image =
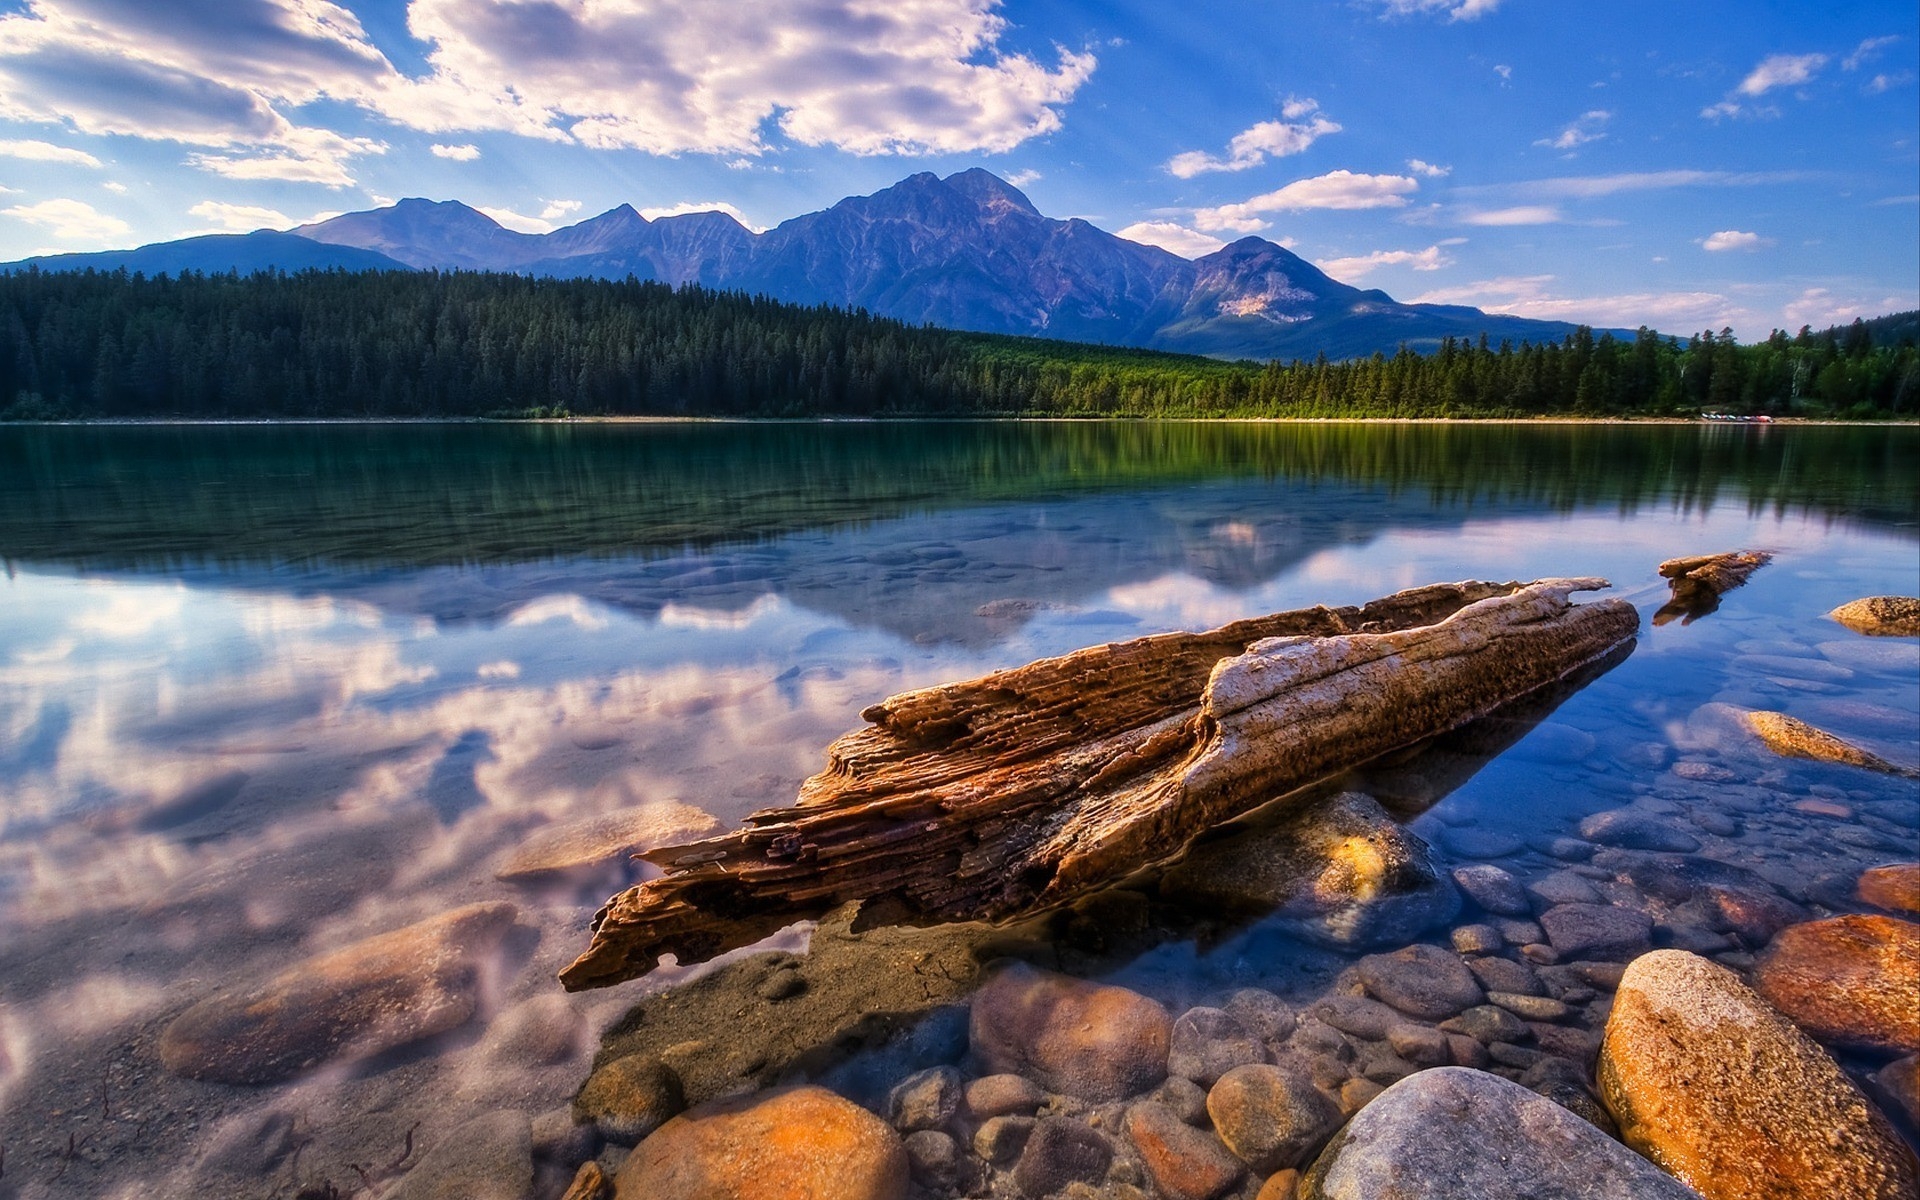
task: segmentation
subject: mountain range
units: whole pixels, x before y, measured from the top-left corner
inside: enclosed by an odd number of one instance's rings
[[[1083,220],[1047,218],[1017,188],[982,168],[945,177],[920,172],[872,195],[851,197],[758,234],[722,212],[702,212],[647,219],[628,204],[547,234],[516,233],[461,202],[412,199],[279,232],[200,236],[123,251],[33,257],[1,269],[245,272],[268,268],[489,270],[552,277],[638,278],[763,294],[785,301],[854,307],[917,324],[1241,358],[1351,358],[1405,346],[1431,350],[1444,338],[1558,342],[1576,326],[1493,314],[1469,307],[1399,303],[1384,292],[1343,284],[1278,244],[1250,236],[1194,260],[1110,234]]]

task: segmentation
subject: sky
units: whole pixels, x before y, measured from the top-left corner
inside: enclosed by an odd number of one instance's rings
[[[1681,334],[1730,326],[1742,340],[1920,306],[1920,30],[1912,0],[1573,4],[1560,0],[1224,0],[1202,5],[1093,0],[0,0],[0,262],[39,253],[120,248],[194,234],[280,228],[409,196],[464,200],[512,228],[543,232],[629,202],[648,215],[719,208],[760,229],[919,172],[986,167],[1024,189],[1040,209],[1193,257],[1250,233],[1284,244],[1337,278],[1410,300]]]

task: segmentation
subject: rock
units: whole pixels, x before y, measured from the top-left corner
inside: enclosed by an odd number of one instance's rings
[[[1873,868],[1863,873],[1858,881],[1857,896],[1865,903],[1890,911],[1920,914],[1920,863],[1900,863]]]
[[[501,1111],[469,1120],[435,1143],[388,1195],[389,1200],[531,1200],[534,1185],[530,1124],[523,1114]]]
[[[1508,916],[1530,916],[1532,910],[1524,891],[1513,875],[1500,867],[1489,864],[1477,864],[1453,869],[1452,877],[1457,886],[1475,903],[1488,912]]]
[[[995,1165],[1004,1166],[1014,1161],[1022,1152],[1036,1124],[1035,1119],[1029,1116],[994,1116],[983,1122],[976,1131],[973,1140],[974,1151],[984,1160]]]
[[[1470,1009],[1442,1023],[1440,1027],[1444,1032],[1468,1036],[1485,1045],[1501,1042],[1510,1042],[1527,1037],[1527,1027],[1519,1018],[1504,1009],[1489,1005],[1482,1005]]]
[[[1559,904],[1576,903],[1592,904],[1601,902],[1602,897],[1590,880],[1570,869],[1551,872],[1528,884],[1526,890],[1544,908]]]
[[[1695,808],[1688,813],[1688,820],[1702,831],[1717,837],[1739,837],[1744,831],[1744,825],[1740,820],[1726,813],[1711,809]]]
[[[1487,994],[1488,1002],[1529,1021],[1558,1021],[1566,1019],[1571,1013],[1569,1006],[1561,1001],[1548,997],[1494,991]]]
[[[982,1120],[997,1116],[1018,1114],[1031,1115],[1045,1099],[1045,1094],[1025,1077],[1014,1074],[995,1074],[976,1079],[965,1088],[964,1098],[968,1111],[974,1118]]]
[[[1873,1078],[1881,1093],[1889,1102],[1892,1110],[1903,1114],[1910,1128],[1920,1129],[1920,1054],[1910,1054],[1881,1068]]]
[[[1125,1129],[1158,1193],[1168,1200],[1213,1200],[1235,1186],[1244,1176],[1247,1168],[1216,1137],[1193,1127],[1159,1105],[1151,1102],[1133,1105],[1125,1116]]]
[[[1743,585],[1751,574],[1771,560],[1771,553],[1763,551],[1745,551],[1676,558],[1659,563],[1658,573],[1669,581],[1671,597],[1655,614],[1652,622],[1657,626],[1664,625],[1679,617],[1684,626],[1717,610],[1722,594]]]
[[[1920,771],[1912,767],[1897,765],[1824,731],[1781,713],[1759,711],[1743,714],[1746,725],[1768,748],[1783,756],[1837,763],[1907,778],[1920,778]]]
[[[1386,1085],[1367,1078],[1354,1078],[1345,1082],[1339,1089],[1339,1108],[1343,1118],[1348,1118],[1357,1113],[1384,1092]]]
[[[978,1176],[979,1167],[966,1159],[954,1138],[945,1132],[933,1130],[917,1130],[903,1138],[911,1178],[936,1191],[965,1193]]]
[[[1096,984],[1015,964],[996,973],[975,997],[970,1022],[972,1050],[990,1072],[1024,1074],[1049,1091],[1095,1101],[1120,1100],[1147,1090],[1166,1076],[1172,1020],[1160,1004],[1127,989]]]
[[[612,1183],[598,1162],[588,1161],[581,1164],[561,1200],[606,1200],[612,1193]]]
[[[1768,891],[1722,885],[1709,885],[1704,891],[1709,911],[1751,947],[1762,946],[1782,928],[1805,921],[1808,915],[1805,909]]]
[[[1760,995],[1809,1034],[1831,1044],[1898,1053],[1920,1050],[1920,925],[1886,916],[1848,915],[1793,926],[1780,932],[1757,961],[1755,986]]]
[[[1188,1124],[1198,1126],[1205,1125],[1208,1120],[1206,1109],[1206,1090],[1191,1080],[1180,1076],[1170,1076],[1151,1094],[1150,1099],[1163,1106]]]
[[[1403,1019],[1398,1011],[1377,1001],[1358,996],[1331,994],[1309,1005],[1308,1014],[1334,1029],[1360,1037],[1375,1040],[1384,1037],[1388,1029]]]
[[[547,1111],[534,1118],[531,1124],[532,1154],[535,1159],[569,1166],[576,1165],[594,1156],[602,1147],[602,1137],[594,1125],[576,1123],[570,1104]]]
[[[1015,1183],[1022,1193],[1034,1200],[1048,1196],[1075,1182],[1095,1182],[1104,1178],[1113,1158],[1113,1147],[1103,1135],[1077,1121],[1062,1117],[1045,1117],[1037,1122],[1028,1139],[1013,1173]]]
[[[1222,1007],[1248,1031],[1269,1042],[1282,1041],[1292,1033],[1298,1021],[1292,1007],[1274,993],[1258,988],[1238,989],[1227,997]]]
[[[1570,903],[1557,905],[1543,913],[1540,920],[1554,951],[1561,958],[1613,958],[1628,959],[1649,949],[1653,921],[1645,913],[1602,904]]]
[[[1498,929],[1483,923],[1456,927],[1451,934],[1451,942],[1456,952],[1465,955],[1480,955],[1496,953],[1506,945]]]
[[[1712,1200],[1787,1200],[1840,1197],[1881,1200],[1913,1196],[1919,1183],[1913,1158],[1884,1120],[1826,1053],[1726,970],[1689,953],[1668,950],[1646,954],[1629,965],[1615,999],[1598,1063],[1599,1091],[1627,1143]]]
[[[1541,1051],[1509,1042],[1497,1041],[1488,1045],[1487,1050],[1490,1058],[1495,1064],[1519,1070],[1528,1069],[1536,1065],[1547,1056]]]
[[[1526,1070],[1518,1081],[1521,1085],[1568,1110],[1611,1138],[1618,1138],[1618,1129],[1611,1115],[1589,1086],[1583,1069],[1569,1059],[1548,1056]]]
[[[1514,834],[1501,830],[1470,827],[1448,829],[1442,837],[1447,850],[1459,857],[1489,859],[1510,857],[1524,849],[1524,842]]]
[[[1162,884],[1163,894],[1186,905],[1271,917],[1293,933],[1318,944],[1341,948],[1404,943],[1433,925],[1451,920],[1458,910],[1458,893],[1441,873],[1426,843],[1397,822],[1371,797],[1351,791],[1290,815],[1275,824],[1195,847],[1182,862],[1168,870]]]
[[[1620,848],[1653,851],[1688,853],[1699,849],[1700,843],[1697,839],[1677,828],[1629,809],[1616,809],[1591,815],[1583,820],[1579,827],[1580,835],[1586,840]]]
[[[575,876],[591,876],[625,864],[633,855],[661,846],[705,836],[721,828],[718,820],[701,810],[677,801],[662,801],[616,812],[539,828],[522,840],[494,873],[498,880],[523,883]]]
[[[949,1065],[918,1071],[894,1087],[888,1097],[889,1121],[903,1133],[941,1128],[954,1118],[962,1104],[963,1092],[960,1073]]]
[[[1392,953],[1366,956],[1356,966],[1356,972],[1370,994],[1404,1013],[1427,1020],[1441,1020],[1482,1002],[1485,994],[1464,961],[1454,953],[1431,945],[1417,944]]]
[[[1528,964],[1500,957],[1485,957],[1468,960],[1468,967],[1486,990],[1528,995],[1543,995],[1546,989],[1535,968]]]
[[[1920,636],[1920,599],[1901,596],[1877,596],[1852,601],[1829,612],[1828,616],[1856,632],[1871,636]]]
[[[1217,1133],[1231,1151],[1255,1171],[1263,1174],[1297,1165],[1313,1152],[1338,1125],[1341,1114],[1308,1079],[1294,1071],[1279,1066],[1254,1064],[1237,1068],[1221,1078],[1208,1093],[1207,1108]]]
[[[820,1087],[802,1086],[707,1102],[672,1119],[638,1146],[621,1167],[616,1178],[616,1200],[905,1200],[909,1175],[908,1157],[899,1136],[880,1118]]]
[[[1690,1190],[1559,1105],[1515,1083],[1484,1072],[1451,1066],[1421,1073],[1394,1085],[1369,1105],[1325,1148],[1301,1180],[1300,1200],[1474,1200],[1531,1197],[1556,1200],[1698,1200]]]
[[[1552,1024],[1534,1021],[1528,1026],[1534,1037],[1534,1044],[1541,1052],[1562,1060],[1584,1064],[1590,1062],[1597,1053],[1601,1039],[1599,1033],[1573,1024]]]
[[[259,985],[210,997],[192,1006],[170,1024],[158,1040],[161,1060],[174,1074],[227,1083],[258,1084],[281,1080],[323,1063],[371,1056],[461,1026],[476,1012],[480,957],[498,942],[515,920],[516,908],[503,902],[472,905],[305,960]]]
[[[1511,919],[1501,919],[1493,922],[1494,927],[1499,930],[1502,938],[1509,946],[1519,947],[1540,942],[1545,938],[1545,934],[1536,922]]]
[[[1297,1189],[1299,1181],[1299,1172],[1293,1168],[1272,1174],[1265,1182],[1253,1200],[1297,1200]]]
[[[685,1105],[680,1079],[674,1071],[653,1055],[631,1054],[601,1064],[590,1075],[573,1102],[572,1110],[575,1122],[594,1125],[607,1141],[623,1146],[634,1146],[683,1110]]]
[[[1429,1067],[1447,1065],[1453,1060],[1446,1033],[1429,1026],[1403,1023],[1388,1030],[1387,1041],[1396,1056],[1417,1067]]]
[[[1233,1017],[1221,1008],[1195,1007],[1175,1021],[1172,1028],[1167,1069],[1169,1074],[1183,1077],[1203,1086],[1209,1086],[1223,1074],[1239,1065],[1268,1061],[1262,1040],[1248,1031]]]

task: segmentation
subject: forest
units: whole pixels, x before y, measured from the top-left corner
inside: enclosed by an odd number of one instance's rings
[[[856,310],[792,305],[757,296],[639,281],[559,280],[486,273],[304,271],[175,276],[28,270],[0,276],[0,419],[543,417],[600,415],[786,417],[1451,417],[1748,415],[1912,419],[1920,409],[1920,359],[1912,314],[1739,345],[1729,329],[1679,340],[1642,327],[1631,340],[1582,329],[1557,344],[1443,342],[1436,350],[1345,361],[1231,362],[1184,355],[917,327]]]

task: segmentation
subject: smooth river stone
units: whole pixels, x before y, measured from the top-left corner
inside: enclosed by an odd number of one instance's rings
[[[1695,1193],[1561,1105],[1499,1076],[1459,1066],[1424,1071],[1393,1085],[1359,1112],[1324,1150],[1301,1181],[1300,1200],[1474,1200],[1536,1198],[1543,1200],[1699,1200]]]
[[[1403,1013],[1427,1020],[1442,1020],[1483,1002],[1484,992],[1475,976],[1458,954],[1435,946],[1417,944],[1392,953],[1366,956],[1355,965],[1356,974],[1371,995]]]
[[[161,1035],[158,1047],[163,1064],[174,1074],[228,1083],[255,1084],[278,1081],[324,1063],[371,1056],[463,1025],[476,1011],[480,957],[496,945],[514,921],[517,909],[504,902],[474,904],[301,962],[257,986],[203,999],[174,1020]]]
[[[1920,924],[1878,915],[1849,915],[1792,926],[1779,932],[1755,964],[1755,986],[1761,996],[1813,1036],[1830,1044],[1893,1052],[1920,1052]]]
[[[1862,901],[1885,910],[1920,915],[1920,863],[1897,863],[1870,869],[1863,873],[1858,882],[1857,894]]]
[[[1541,915],[1540,922],[1553,948],[1562,959],[1628,959],[1649,949],[1653,922],[1645,913],[1608,905],[1568,902],[1549,909]]]
[[[1847,741],[1792,717],[1776,712],[1757,711],[1744,714],[1746,726],[1770,749],[1782,756],[1836,763],[1909,778],[1920,778],[1920,772],[1911,767],[1894,764]]]
[[[1173,1019],[1157,1002],[1124,988],[1097,984],[1016,964],[997,972],[975,997],[970,1018],[971,1046],[988,1073],[1022,1073],[1049,1091],[1095,1101],[1120,1100],[1147,1090],[1166,1076]]]
[[[1700,849],[1698,840],[1675,826],[1631,809],[1616,809],[1590,815],[1580,823],[1579,834],[1586,840],[1625,849],[1687,853]]]
[[[1234,1069],[1220,1079],[1207,1094],[1207,1112],[1220,1138],[1237,1157],[1261,1174],[1295,1166],[1320,1146],[1339,1124],[1340,1112],[1305,1075],[1291,1068],[1264,1064],[1252,1064]]]
[[[1920,636],[1920,598],[1899,596],[1879,596],[1859,599],[1840,606],[1826,615],[1853,631],[1872,636]]]
[[[596,871],[624,861],[639,852],[704,836],[720,829],[720,822],[702,810],[676,801],[666,801],[537,829],[527,836],[496,871],[496,879],[515,882],[538,880],[546,877]]]
[[[1628,1144],[1712,1200],[1911,1200],[1920,1178],[1911,1152],[1827,1053],[1726,969],[1684,951],[1664,950],[1645,955],[1630,964],[1620,983],[1606,1028],[1597,1070],[1600,1093]]]
[[[1233,1187],[1245,1176],[1246,1168],[1215,1136],[1189,1125],[1160,1104],[1150,1102],[1133,1105],[1125,1116],[1125,1129],[1159,1194],[1169,1200],[1213,1200]]]
[[[910,1163],[899,1135],[880,1118],[823,1088],[805,1086],[707,1102],[669,1121],[632,1151],[616,1176],[615,1200],[905,1200]]]

